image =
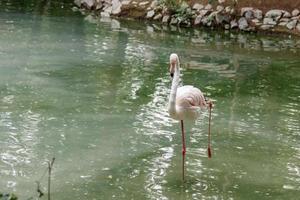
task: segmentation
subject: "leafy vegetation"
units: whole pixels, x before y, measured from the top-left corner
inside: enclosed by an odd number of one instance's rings
[[[0,193],[0,200],[17,200],[18,199],[16,195],[7,193]]]

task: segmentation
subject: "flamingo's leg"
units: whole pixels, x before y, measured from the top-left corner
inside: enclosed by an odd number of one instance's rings
[[[181,120],[181,124],[182,138],[182,158],[183,156],[182,161],[182,178],[184,181],[185,177],[185,157],[186,151],[185,136],[184,129],[183,120]]]

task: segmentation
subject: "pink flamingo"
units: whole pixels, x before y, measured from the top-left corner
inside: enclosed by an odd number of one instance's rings
[[[182,177],[184,181],[185,166],[184,168],[185,162],[186,147],[185,140],[184,125],[183,121],[187,119],[195,120],[200,114],[201,109],[209,107],[210,109],[209,123],[210,125],[212,103],[211,101],[206,101],[206,100],[202,92],[197,88],[193,86],[189,85],[179,87],[180,77],[180,63],[177,54],[174,53],[170,55],[170,69],[169,69],[171,77],[173,78],[172,82],[171,91],[169,99],[168,110],[170,115],[173,119],[180,120],[181,125],[182,137],[182,157],[183,155],[182,164]],[[210,142],[210,126],[209,127],[209,133],[208,140],[209,138],[208,147],[208,154],[209,158],[211,157]]]

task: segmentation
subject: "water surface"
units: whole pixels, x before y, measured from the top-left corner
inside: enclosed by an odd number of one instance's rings
[[[45,172],[48,162],[54,155],[55,159],[52,180],[52,199],[297,199],[300,193],[300,73],[299,40],[294,38],[262,36],[201,30],[178,29],[147,23],[106,19],[95,19],[91,16],[85,17],[71,11],[71,4],[56,4],[37,7],[1,3],[0,15],[0,192],[13,192],[22,199],[37,198],[35,181],[40,181],[42,190],[46,193],[47,179]],[[168,55],[176,51],[180,56],[183,69],[182,82],[199,87],[206,95],[214,100],[212,135],[213,159],[208,159],[206,154],[208,121],[206,112],[195,124],[187,123],[187,171],[185,184],[181,179],[181,136],[178,122],[169,118],[166,109],[171,81],[168,72]]]

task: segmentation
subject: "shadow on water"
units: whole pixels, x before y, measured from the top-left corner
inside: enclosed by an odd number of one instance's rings
[[[26,199],[36,189],[28,184],[36,179],[44,168],[40,166],[42,161],[48,160],[54,154],[57,159],[53,177],[53,198],[90,199],[96,198],[105,199],[115,198],[122,199],[274,199],[298,197],[300,177],[299,115],[300,105],[299,39],[295,38],[278,38],[248,34],[215,31],[204,29],[181,29],[154,24],[112,19],[97,19],[90,15],[83,19],[77,16],[60,17],[61,13],[52,13],[53,5],[37,4],[37,15],[28,15],[26,6],[11,1],[1,1],[1,11],[0,58],[0,97],[1,105],[0,118],[1,144],[0,161],[1,188],[15,192]],[[168,57],[171,52],[177,52],[180,56],[183,69],[182,82],[201,88],[205,94],[217,103],[213,111],[213,159],[207,159],[207,113],[194,124],[187,124],[187,181],[182,185],[181,174],[181,144],[179,124],[168,117],[166,109],[171,81],[168,74]],[[17,14],[20,5],[26,14]],[[57,1],[50,1],[56,5]]]

